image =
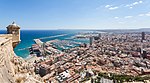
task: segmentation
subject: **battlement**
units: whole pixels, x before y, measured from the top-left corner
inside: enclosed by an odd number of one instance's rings
[[[15,47],[17,47],[15,46],[19,43],[18,40],[16,40],[14,39],[12,34],[0,34],[0,46],[2,46],[6,44],[11,41],[12,46]]]
[[[11,40],[12,40],[12,34],[0,34],[0,46],[3,46],[4,45]]]

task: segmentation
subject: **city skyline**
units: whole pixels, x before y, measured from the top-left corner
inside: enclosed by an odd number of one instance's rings
[[[150,4],[149,6],[150,1],[148,0],[114,0],[116,1],[110,0],[60,0],[21,0],[23,1],[17,0],[12,0],[14,1],[6,0],[1,0],[0,3],[0,14],[1,12],[0,19],[0,30],[5,30],[6,28],[5,27],[14,21],[19,25],[21,26],[22,30],[27,29],[27,30],[31,30],[60,29],[133,29],[146,28],[150,28]]]

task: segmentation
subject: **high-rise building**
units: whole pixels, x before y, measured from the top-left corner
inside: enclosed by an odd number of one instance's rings
[[[5,28],[7,28],[7,34],[12,34],[12,42],[14,49],[19,42],[20,44],[21,39],[20,41],[20,28],[17,24],[16,25],[14,21],[13,23],[9,25]]]
[[[142,32],[142,40],[145,40],[145,32]]]
[[[146,50],[143,50],[142,58],[143,56],[143,58],[147,58],[147,54]]]
[[[99,38],[101,38],[101,33],[98,34]]]
[[[93,42],[93,37],[91,37],[89,38],[90,44],[91,46]]]

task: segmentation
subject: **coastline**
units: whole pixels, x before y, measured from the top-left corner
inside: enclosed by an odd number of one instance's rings
[[[27,50],[21,50],[19,49],[31,47],[32,44],[34,44],[36,43],[32,40],[35,39],[43,37],[54,36],[64,34],[68,33],[66,34],[73,34],[77,32],[66,31],[56,30],[41,30],[43,31],[37,30],[22,30],[21,33],[21,39],[22,41],[21,42],[14,50],[17,55],[23,58],[27,58],[29,54],[29,51]],[[54,38],[49,38],[41,41],[45,42],[50,40],[59,39],[64,39],[65,37],[58,37]],[[3,31],[1,32],[0,30],[1,33],[5,31]],[[66,37],[67,38],[67,35]]]
[[[14,49],[15,53],[19,56],[26,59],[28,57],[29,53],[28,49],[27,48],[31,47],[33,43],[34,44],[36,43],[32,40],[35,39],[43,37],[47,37],[52,36],[53,38],[44,39],[41,41],[46,42],[52,40],[58,39],[63,40],[73,40],[69,37],[71,37],[80,32],[82,31],[80,31],[64,30],[65,31],[61,30],[46,30],[48,31],[42,30],[43,31],[37,30],[30,30],[32,31],[28,30],[22,30],[21,33],[21,40],[22,40],[20,44]],[[57,35],[61,35],[64,34],[69,34],[67,35],[55,37]],[[80,41],[83,42],[87,42],[85,41]]]

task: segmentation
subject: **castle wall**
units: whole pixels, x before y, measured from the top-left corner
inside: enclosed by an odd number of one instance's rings
[[[14,75],[15,75],[13,66],[11,62],[11,60],[15,54],[14,53],[12,45],[12,35],[10,34],[6,34],[4,35],[0,35],[0,82],[3,83],[14,83],[15,82],[14,79]]]
[[[23,59],[15,55],[15,54],[13,50],[13,41],[12,36],[13,38],[12,34],[0,34],[0,83],[17,83],[15,82],[22,83],[43,83],[43,80],[39,77],[34,74],[34,68],[32,63],[29,63],[27,62]]]

